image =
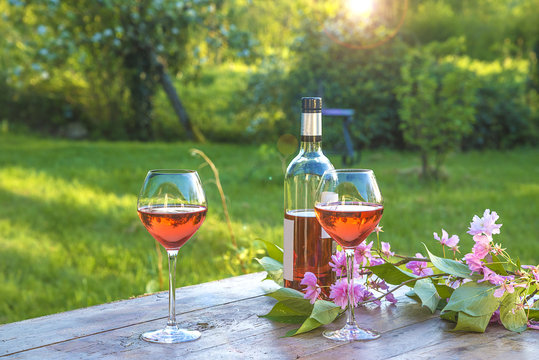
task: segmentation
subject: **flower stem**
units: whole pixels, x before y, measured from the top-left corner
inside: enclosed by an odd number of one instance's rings
[[[442,273],[440,274],[436,274],[423,276],[411,279],[408,280],[403,282],[394,288],[390,291],[387,292],[376,298],[361,302],[357,305],[360,305],[368,303],[377,301],[383,298],[389,294],[392,293],[401,287],[411,282],[423,279],[430,278],[441,277],[451,275],[447,273]]]

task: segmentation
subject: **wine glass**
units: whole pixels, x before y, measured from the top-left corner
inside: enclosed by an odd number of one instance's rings
[[[382,197],[372,170],[354,169],[341,169],[337,170],[327,170],[323,175],[317,189],[315,204],[315,214],[321,226],[344,250],[346,254],[346,267],[348,282],[348,308],[346,325],[340,330],[323,332],[324,336],[330,339],[343,341],[356,340],[372,340],[381,336],[376,332],[369,329],[363,329],[358,326],[355,319],[353,306],[354,302],[353,283],[354,253],[357,246],[365,240],[378,224],[382,216],[383,210]]]
[[[201,335],[198,331],[182,329],[177,326],[175,315],[175,284],[176,262],[179,250],[194,234],[204,222],[207,211],[206,197],[199,177],[197,172],[192,170],[150,170],[146,177],[139,195],[137,207],[140,219],[148,231],[167,251],[169,266],[169,314],[167,326],[163,329],[147,332],[141,335],[143,340],[156,343],[176,343],[197,340]]]

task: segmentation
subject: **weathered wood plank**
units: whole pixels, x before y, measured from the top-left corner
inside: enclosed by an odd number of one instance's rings
[[[144,358],[173,355],[184,358],[255,358],[288,359],[309,354],[318,349],[328,349],[342,344],[322,338],[319,331],[292,338],[280,338],[288,331],[296,326],[275,323],[257,316],[268,311],[274,303],[272,299],[265,297],[258,297],[214,307],[181,315],[178,320],[188,327],[197,328],[203,332],[202,339],[192,343],[176,345],[160,345],[147,343],[139,339],[140,333],[164,325],[162,320],[132,326],[44,347],[15,355],[9,359],[21,359],[29,357],[42,358],[54,357],[58,359],[68,359],[74,357],[101,358],[112,357],[118,354],[128,358]],[[432,317],[429,311],[409,302],[404,301],[397,306],[385,306],[381,308],[359,309],[358,314],[360,321],[382,330],[398,328]]]
[[[168,292],[162,292],[157,294],[61,313],[4,325],[0,326],[0,356],[50,344],[90,335],[139,323],[150,322],[157,319],[166,319],[168,310]],[[178,314],[188,313],[193,311],[252,297],[260,296],[265,293],[265,287],[272,285],[261,283],[264,273],[256,273],[177,289],[177,310]]]
[[[443,333],[439,341],[430,345],[424,344],[416,349],[403,354],[403,358],[416,359],[425,359],[434,357],[437,359],[502,359],[507,360],[509,355],[511,359],[516,359],[523,360],[539,358],[539,332],[532,330],[526,331],[521,334],[510,332],[501,326],[490,326],[484,334],[472,333],[457,333],[447,332]]]
[[[115,359],[119,358],[136,359],[180,357],[186,359],[286,359],[303,358],[310,359],[355,358],[368,357],[374,359],[402,358],[406,359],[443,358],[500,358],[507,350],[518,359],[535,358],[539,350],[539,337],[537,332],[529,331],[521,335],[508,332],[502,327],[489,328],[485,334],[454,333],[445,331],[452,326],[405,297],[400,293],[401,302],[395,306],[389,305],[357,309],[357,317],[360,324],[374,328],[382,333],[382,337],[376,341],[344,343],[331,341],[321,336],[322,329],[291,338],[282,338],[286,331],[298,326],[273,322],[257,316],[270,310],[275,301],[265,296],[264,283],[259,282],[265,274],[259,273],[178,289],[178,322],[186,327],[199,329],[203,333],[201,339],[191,343],[167,345],[146,343],[140,339],[140,333],[164,326],[167,308],[167,292],[163,293],[49,316],[0,326],[0,356],[10,354],[5,359]],[[338,328],[345,322],[343,318],[327,328]]]

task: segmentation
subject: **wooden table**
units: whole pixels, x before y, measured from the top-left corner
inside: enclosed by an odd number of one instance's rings
[[[268,281],[262,282],[263,272],[177,289],[178,323],[203,332],[200,339],[191,343],[165,345],[148,343],[138,338],[142,332],[159,328],[165,325],[168,308],[167,292],[46,316],[0,326],[0,359],[114,359],[118,358],[135,359],[289,359],[382,359],[393,358],[416,359],[539,359],[539,331],[527,331],[522,334],[511,333],[500,326],[490,326],[485,334],[453,333],[446,331],[452,326],[405,297],[396,305],[358,309],[357,313],[360,324],[379,330],[383,335],[376,341],[344,343],[327,340],[321,336],[321,329],[291,338],[282,338],[286,331],[295,326],[271,322],[257,316],[269,312],[275,300],[262,295],[274,284]],[[341,327],[343,318],[327,327]]]

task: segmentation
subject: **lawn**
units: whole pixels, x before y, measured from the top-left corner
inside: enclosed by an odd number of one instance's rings
[[[148,168],[198,168],[207,193],[209,204],[208,218],[198,233],[180,252],[177,279],[178,287],[260,270],[252,258],[263,253],[259,238],[282,244],[282,163],[274,145],[257,146],[253,145],[170,143],[78,142],[2,134],[0,141],[0,324],[134,296],[159,290],[158,254],[153,240],[140,223],[136,213],[136,198]],[[447,179],[437,185],[418,182],[416,172],[419,162],[415,154],[390,151],[364,151],[360,166],[374,169],[385,199],[382,240],[391,242],[393,250],[410,254],[423,250],[422,242],[437,249],[432,236],[433,231],[440,232],[442,228],[461,237],[461,249],[466,252],[473,242],[466,231],[473,214],[481,214],[486,207],[495,210],[501,215],[501,234],[494,238],[525,263],[539,263],[538,221],[539,211],[539,149],[520,149],[506,152],[476,152],[455,154],[447,159]],[[192,156],[189,150],[194,147],[204,151],[219,169],[238,245],[235,249],[225,222],[220,199],[211,170],[200,157]],[[166,275],[166,257],[162,255],[163,267]],[[339,158],[334,157],[334,165],[340,166]]]

